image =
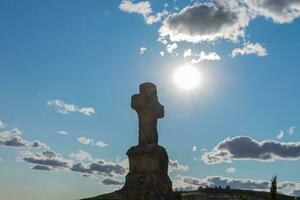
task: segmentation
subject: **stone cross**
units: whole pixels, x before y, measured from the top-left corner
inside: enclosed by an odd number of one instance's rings
[[[147,82],[140,85],[139,90],[140,93],[132,96],[131,101],[131,107],[137,112],[139,120],[139,145],[158,144],[157,119],[164,117],[164,106],[161,105],[158,100],[156,87],[153,83]]]

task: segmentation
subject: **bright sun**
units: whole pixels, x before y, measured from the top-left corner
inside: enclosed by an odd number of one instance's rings
[[[195,88],[199,86],[201,82],[202,78],[202,77],[199,71],[194,67],[190,65],[186,65],[176,69],[173,74],[173,79],[177,86],[182,89],[185,90],[190,90]]]

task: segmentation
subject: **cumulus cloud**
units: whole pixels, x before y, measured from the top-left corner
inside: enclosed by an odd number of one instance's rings
[[[290,23],[295,19],[300,16],[300,4],[299,0],[243,0],[252,11],[257,15],[264,16],[264,17],[272,19],[275,23]]]
[[[78,142],[84,145],[89,145],[96,146],[102,148],[107,146],[108,144],[105,143],[101,141],[100,140],[96,141],[93,139],[84,137],[80,137],[76,139],[78,140]]]
[[[233,49],[232,54],[231,52],[231,57],[236,57],[238,55],[243,55],[256,54],[258,56],[262,57],[268,55],[267,51],[261,44],[257,43],[253,44],[248,42],[249,43],[245,43],[243,48],[237,48]]]
[[[169,163],[169,168],[168,166],[169,172],[178,171],[186,171],[190,168],[186,165],[181,164],[178,160],[171,160],[170,158]]]
[[[59,130],[57,133],[61,135],[68,135],[68,132],[63,130]]]
[[[107,178],[105,179],[101,182],[105,185],[119,186],[124,184],[124,182],[116,179],[111,178]]]
[[[47,145],[37,140],[36,140],[32,142],[24,140],[22,137],[18,136],[8,139],[0,139],[0,146],[10,147],[21,148],[50,148]]]
[[[236,168],[230,167],[231,168],[227,168],[225,171],[226,174],[231,174],[236,172]]]
[[[136,3],[135,3],[131,0],[122,0],[120,6],[119,4],[119,9],[125,12],[131,13],[135,13],[139,14],[143,16],[146,23],[150,25],[157,22],[161,21],[162,18],[168,14],[168,13],[165,9],[163,12],[159,12],[155,14],[154,15],[151,6],[151,2],[147,1],[143,1]]]
[[[245,29],[248,25],[251,18],[245,6],[241,6],[237,1],[233,0],[223,1],[224,0],[220,0],[208,3],[197,3],[187,6],[178,13],[170,14],[164,21],[159,30],[160,37],[167,38],[172,41],[186,41],[194,43],[203,42],[211,42],[220,39],[225,39],[237,42],[239,37],[244,37],[245,33]]]
[[[147,49],[146,47],[140,47],[139,52],[139,54],[144,54]]]
[[[7,127],[6,126],[6,124],[2,121],[0,121],[0,129]]]
[[[59,113],[64,114],[68,114],[70,112],[78,112],[83,114],[89,116],[96,113],[96,111],[91,107],[79,107],[73,104],[69,104],[64,102],[63,100],[56,99],[54,100],[49,100],[47,103],[48,106],[54,106],[57,110]]]
[[[88,152],[81,150],[77,151],[79,152],[69,154],[69,156],[73,159],[80,161],[87,160],[91,160],[89,161],[93,160],[92,156]]]
[[[222,58],[215,52],[209,52],[207,53],[203,51],[201,51],[200,54],[196,54],[193,56],[197,57],[190,62],[194,63],[198,63],[204,61],[212,61],[219,60]]]
[[[300,142],[292,142],[286,143],[270,140],[258,141],[246,136],[237,136],[235,137],[229,137],[219,143],[212,151],[206,152],[202,155],[202,160],[207,164],[215,164],[225,162],[230,162],[233,160],[251,160],[264,161],[287,160],[296,160],[300,159]]]
[[[6,139],[11,137],[20,136],[22,135],[22,133],[18,128],[14,128],[10,130],[7,130],[0,132],[0,137]]]

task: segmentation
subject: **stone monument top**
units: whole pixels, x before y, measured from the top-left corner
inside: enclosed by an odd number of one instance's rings
[[[127,152],[129,159],[129,172],[126,176],[126,180],[124,185],[120,192],[122,200],[176,200],[172,188],[172,183],[168,175],[168,165],[169,159],[166,150],[158,144],[157,120],[164,117],[164,106],[161,105],[158,100],[156,86],[152,83],[147,82],[140,85],[138,94],[133,95],[131,99],[131,107],[137,112],[139,121],[139,144],[130,148]]]
[[[164,106],[161,105],[158,100],[156,87],[153,83],[147,82],[140,85],[139,90],[139,94],[132,95],[131,102],[131,107],[137,112],[139,120],[139,145],[158,144],[157,119],[164,117]]]

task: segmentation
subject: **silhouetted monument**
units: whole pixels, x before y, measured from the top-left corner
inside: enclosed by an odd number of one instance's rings
[[[168,165],[169,159],[166,150],[158,144],[157,120],[164,117],[164,107],[160,104],[158,100],[156,86],[152,83],[144,83],[140,85],[139,91],[141,93],[132,95],[131,106],[137,112],[139,120],[139,144],[130,148],[127,152],[129,159],[129,172],[126,177],[126,181],[124,186],[121,190],[121,197],[125,200],[174,200],[175,198],[172,189],[172,183],[168,175]]]

